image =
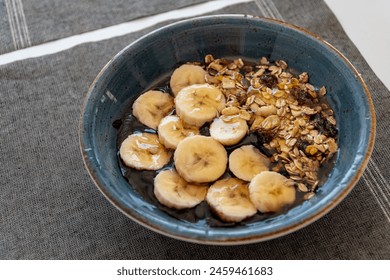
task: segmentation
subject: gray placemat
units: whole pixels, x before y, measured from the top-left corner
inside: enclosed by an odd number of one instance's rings
[[[63,52],[48,56],[21,61],[0,67],[0,140],[1,146],[0,191],[0,259],[7,259],[386,259],[390,259],[389,179],[390,174],[386,166],[389,156],[386,146],[389,140],[388,125],[389,92],[375,75],[343,31],[333,14],[321,0],[300,0],[290,4],[283,0],[266,1],[262,0],[226,8],[217,13],[246,13],[277,17],[306,28],[325,38],[343,52],[362,74],[372,92],[377,112],[378,130],[377,142],[373,156],[363,177],[345,200],[323,218],[301,230],[277,239],[261,243],[239,246],[210,246],[188,243],[166,237],[146,229],[127,218],[106,201],[94,185],[83,165],[78,145],[78,126],[79,114],[83,98],[90,84],[104,65],[115,53],[140,36],[158,27],[149,28],[136,33],[96,43],[84,44]]]
[[[150,0],[146,1],[130,0],[112,0],[108,1],[102,0],[75,0],[71,1],[53,0],[0,0],[0,54],[27,47],[85,32],[129,21],[138,18],[164,12],[198,3],[207,2],[207,0],[179,0],[175,1],[167,0]]]

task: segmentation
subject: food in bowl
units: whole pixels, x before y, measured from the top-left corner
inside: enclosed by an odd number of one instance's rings
[[[275,216],[312,197],[331,170],[332,160],[338,149],[336,122],[333,111],[323,97],[326,93],[326,86],[316,87],[309,83],[309,73],[298,73],[289,67],[285,60],[277,60],[271,63],[265,56],[255,63],[238,58],[215,58],[210,54],[205,56],[204,61],[187,63],[175,69],[170,78],[161,85],[140,94],[121,120],[115,122],[118,132],[119,161],[123,174],[134,188],[141,191],[142,196],[177,218],[193,221],[205,220],[212,226],[224,226],[239,223],[249,223]]]
[[[349,194],[360,178],[372,153],[375,137],[375,112],[370,93],[361,76],[344,55],[314,34],[293,25],[275,20],[245,15],[213,15],[184,20],[158,29],[133,42],[113,57],[101,71],[92,84],[85,99],[80,120],[80,146],[85,166],[96,186],[111,203],[127,217],[147,228],[164,235],[185,241],[206,244],[227,245],[246,244],[273,239],[301,229],[327,214]],[[303,201],[303,196],[307,194],[296,189],[296,201],[285,212],[265,213],[257,211],[255,215],[240,222],[223,222],[210,208],[205,200],[195,207],[179,210],[164,206],[156,198],[153,187],[156,171],[140,170],[126,167],[118,158],[118,150],[121,142],[134,132],[139,131],[156,134],[155,130],[143,126],[131,113],[131,105],[138,96],[148,90],[156,89],[162,91],[169,87],[168,75],[185,62],[192,61],[204,61],[205,54],[212,54],[216,57],[242,58],[248,64],[259,62],[252,60],[266,56],[273,61],[281,58],[287,62],[292,73],[297,76],[305,70],[310,74],[310,84],[326,87],[325,98],[334,112],[337,123],[337,152],[327,162],[322,164],[318,177],[319,182],[312,198]],[[241,140],[257,147],[258,138],[255,133],[250,133]],[[233,145],[224,147],[230,156]],[[200,134],[204,136],[208,129],[200,128]],[[162,170],[168,169],[173,163],[172,159]],[[326,124],[318,118],[319,127]]]

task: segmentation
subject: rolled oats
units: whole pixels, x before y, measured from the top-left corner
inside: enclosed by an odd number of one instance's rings
[[[226,108],[222,110],[222,117],[228,121],[233,116],[238,116],[247,121],[250,126],[250,131],[258,133],[265,133],[273,137],[261,145],[272,154],[271,161],[275,163],[275,169],[283,168],[300,192],[305,192],[304,199],[311,199],[319,183],[318,174],[321,165],[333,155],[338,149],[336,138],[336,121],[333,110],[324,102],[320,100],[328,92],[324,86],[318,89],[313,85],[309,83],[309,75],[306,71],[296,76],[290,72],[286,61],[280,60],[271,63],[266,57],[262,57],[257,65],[247,65],[241,58],[230,61],[223,59],[215,59],[211,54],[205,57],[207,74],[206,81],[219,88],[227,98]]]
[[[260,60],[260,64],[264,65],[268,65],[269,63],[268,59],[266,57],[262,57]]]
[[[231,107],[227,107],[223,109],[221,113],[224,115],[228,116],[232,115],[236,115],[239,114],[240,110],[239,108],[232,106]]]
[[[323,97],[326,93],[326,88],[323,86],[322,86],[319,91],[320,92],[318,92],[321,97]]]
[[[248,121],[251,119],[251,114],[246,110],[241,109],[239,112],[239,114],[240,118],[241,118]]]
[[[303,73],[299,75],[299,82],[306,83],[308,82],[309,78],[308,74],[307,72],[303,72]]]

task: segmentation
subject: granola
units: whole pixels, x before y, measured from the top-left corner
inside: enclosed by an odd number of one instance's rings
[[[219,88],[226,97],[226,108],[221,111],[226,122],[233,116],[238,116],[247,121],[252,132],[256,133],[259,140],[264,148],[268,150],[274,165],[273,171],[284,173],[288,175],[290,179],[294,180],[299,191],[306,193],[305,198],[311,198],[319,183],[319,171],[321,166],[338,151],[336,121],[333,111],[323,98],[326,94],[325,86],[318,88],[309,83],[309,75],[306,71],[297,75],[290,70],[286,61],[277,59],[273,64],[264,56],[255,64],[246,64],[241,58],[230,60],[223,58],[215,58],[209,53],[205,58],[206,82]]]

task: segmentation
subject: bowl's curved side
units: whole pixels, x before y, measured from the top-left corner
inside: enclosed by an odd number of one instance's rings
[[[373,149],[375,134],[375,113],[370,93],[360,75],[348,60],[332,46],[315,35],[301,28],[279,21],[242,15],[219,15],[202,17],[178,22],[159,29],[139,39],[117,54],[102,70],[92,84],[85,99],[81,114],[79,135],[81,152],[88,171],[96,185],[108,200],[131,219],[159,233],[186,241],[222,245],[250,243],[275,238],[299,229],[326,214],[348,194],[361,176]],[[161,80],[179,64],[192,60],[202,61],[207,52],[217,56],[240,56],[247,58],[267,56],[272,60],[283,58],[287,60],[292,68],[313,73],[311,78],[316,85],[333,85],[328,94],[330,103],[335,110],[340,132],[340,151],[335,168],[317,196],[285,214],[268,221],[226,229],[222,228],[211,228],[203,224],[180,221],[164,213],[143,199],[131,188],[123,177],[117,161],[116,138],[116,131],[111,124],[122,115],[126,107],[137,94],[151,87],[151,83]],[[350,93],[355,93],[354,99],[350,100]],[[226,38],[225,30],[229,30],[229,38]],[[347,133],[355,133],[353,138]],[[352,165],[345,165],[345,161]]]

